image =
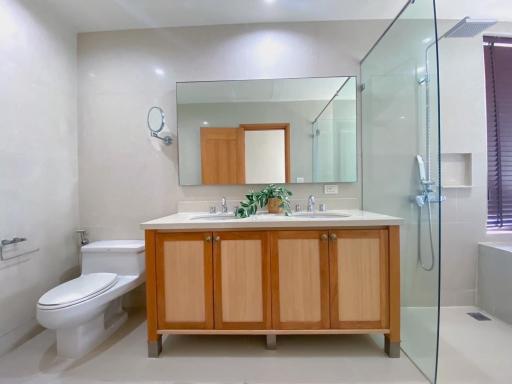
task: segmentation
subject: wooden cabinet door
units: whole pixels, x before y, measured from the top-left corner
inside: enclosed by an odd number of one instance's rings
[[[201,149],[201,164],[202,184],[245,184],[245,150],[244,131],[240,128],[206,128],[202,127],[200,131]]]
[[[331,328],[344,329],[384,329],[389,327],[388,302],[388,231],[384,229],[370,229],[368,230],[342,230],[330,232],[330,248]]]
[[[270,273],[270,261],[268,233],[263,231],[255,232],[241,232],[224,232],[214,233],[214,279],[215,329],[271,329]]]
[[[213,300],[212,241],[211,232],[205,233],[157,233],[156,238],[156,260],[158,329],[213,329]]]
[[[328,243],[327,231],[311,231],[277,231],[272,233],[271,248],[272,303],[272,315],[274,329],[329,329],[329,276]]]

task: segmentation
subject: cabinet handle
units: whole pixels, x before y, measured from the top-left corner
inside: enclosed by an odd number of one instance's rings
[[[328,238],[327,234],[321,234],[320,239],[324,241],[328,239]]]
[[[214,241],[218,241],[217,242],[221,240],[220,237],[221,236],[215,236]]]
[[[330,235],[330,239],[333,241],[337,239],[337,235],[335,233],[331,233]]]
[[[211,236],[207,236],[205,239],[206,242],[210,242],[211,240]]]

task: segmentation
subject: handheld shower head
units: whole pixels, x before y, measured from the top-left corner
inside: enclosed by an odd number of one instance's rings
[[[465,38],[474,37],[481,33],[492,26],[498,22],[496,20],[486,19],[473,19],[469,17],[465,17],[465,18],[461,20],[455,25],[446,32],[441,38]]]

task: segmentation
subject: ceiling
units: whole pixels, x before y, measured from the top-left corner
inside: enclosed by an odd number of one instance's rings
[[[315,100],[324,101],[330,100],[345,82],[348,77],[336,77],[332,78],[311,78],[260,80],[225,81],[178,83],[177,104],[243,102],[274,102],[307,101]],[[337,100],[356,100],[356,89],[355,78],[351,78],[337,97]]]
[[[191,26],[229,24],[275,22],[319,21],[334,20],[393,19],[405,3],[405,0],[86,0],[41,0],[45,5],[64,19],[78,32],[150,28],[177,26]],[[438,8],[438,17],[444,19],[460,19],[465,16],[480,18],[493,18],[512,21],[512,0],[437,0]]]

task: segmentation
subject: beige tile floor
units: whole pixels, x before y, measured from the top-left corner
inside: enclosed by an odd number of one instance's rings
[[[474,307],[442,307],[441,312],[438,382],[442,384],[508,384],[512,383],[512,326],[481,311],[493,320],[480,322],[468,317],[467,312],[480,311]]]
[[[45,331],[12,352],[0,358],[0,383],[70,383],[74,384],[99,383],[351,383],[426,383],[425,379],[406,357],[391,360],[383,354],[381,337],[351,336],[279,336],[277,352],[264,350],[264,337],[228,336],[197,337],[193,336],[168,337],[164,344],[164,352],[159,359],[146,359],[144,313],[131,313],[128,322],[117,334],[93,352],[78,361],[61,359],[56,356],[55,337],[51,331]],[[492,317],[492,322],[478,322],[467,316],[467,312],[479,310],[473,307],[443,307],[441,313],[440,353],[438,384],[507,384],[512,383],[512,326]]]
[[[375,338],[362,335],[328,336],[278,336],[278,349],[274,351],[264,350],[264,337],[232,336],[190,336],[170,337],[166,339],[162,356],[157,359],[146,359],[145,326],[143,313],[132,313],[128,322],[117,334],[103,345],[80,360],[74,361],[61,359],[56,356],[55,339],[53,332],[45,331],[0,359],[0,383],[71,383],[75,384],[112,383],[315,383],[426,383],[425,379],[407,358],[390,359],[383,353],[381,337]]]

